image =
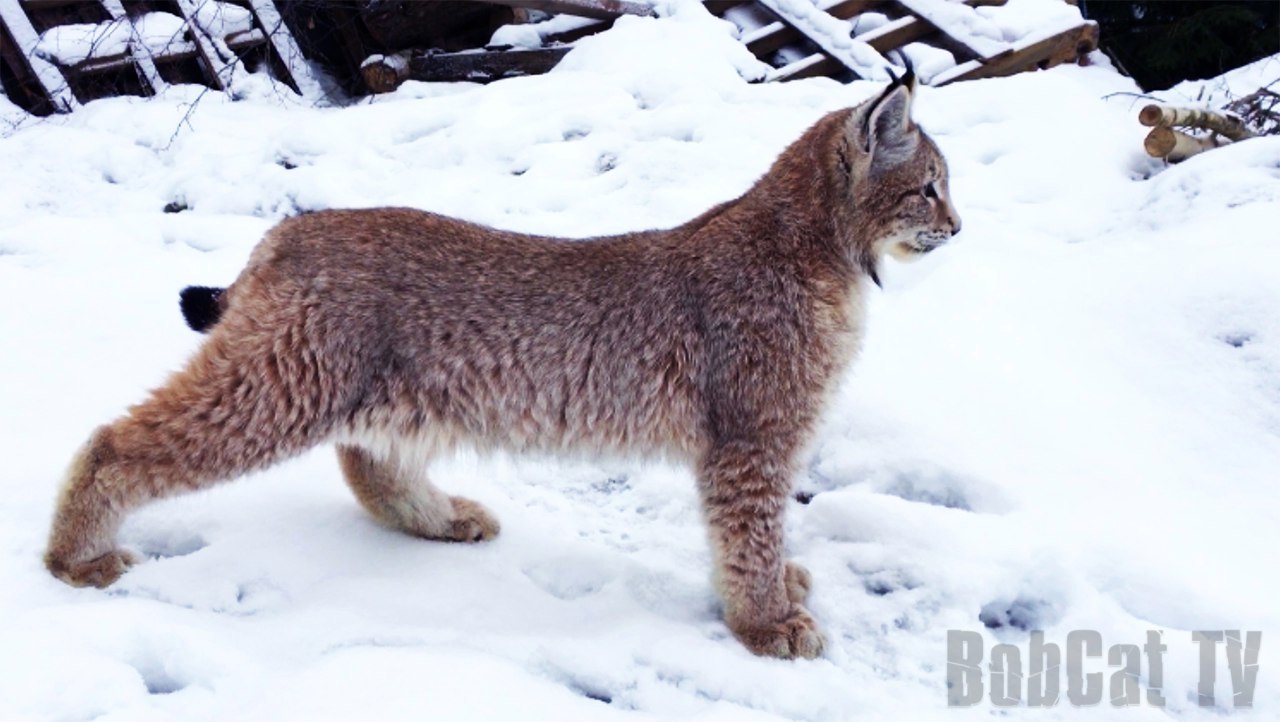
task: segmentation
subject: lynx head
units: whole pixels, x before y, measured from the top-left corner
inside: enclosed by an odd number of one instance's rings
[[[960,230],[960,220],[950,200],[947,164],[934,142],[912,121],[910,113],[915,87],[915,74],[909,70],[902,79],[896,79],[879,97],[856,108],[848,116],[838,150],[839,160],[848,176],[852,203],[857,223],[863,264],[877,284],[875,265],[880,256],[886,253],[903,260],[913,260],[945,243]]]

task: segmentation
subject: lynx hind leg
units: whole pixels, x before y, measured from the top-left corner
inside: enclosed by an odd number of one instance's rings
[[[316,392],[302,384],[280,382],[267,354],[257,354],[250,341],[215,332],[186,367],[120,419],[95,431],[73,460],[58,499],[44,561],[51,574],[72,585],[105,587],[115,581],[137,558],[116,546],[116,533],[127,512],[150,501],[200,489],[268,465],[309,448],[324,430]]]
[[[383,524],[412,535],[434,540],[469,542],[489,541],[497,536],[500,526],[495,516],[479,503],[459,496],[451,496],[436,488],[427,477],[424,469],[416,469],[407,463],[402,463],[396,454],[378,455],[362,447],[340,444],[337,449],[340,466],[347,481],[361,505]]]

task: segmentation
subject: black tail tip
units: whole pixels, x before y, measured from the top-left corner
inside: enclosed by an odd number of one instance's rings
[[[197,286],[189,286],[180,292],[180,306],[183,317],[190,328],[198,332],[205,332],[216,324],[221,314],[221,309],[219,301],[224,289],[220,288]]]

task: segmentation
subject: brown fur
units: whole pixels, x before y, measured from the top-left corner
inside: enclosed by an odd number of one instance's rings
[[[205,487],[278,462],[324,442],[337,442],[341,468],[361,503],[386,525],[429,539],[475,542],[496,536],[499,523],[480,504],[439,492],[423,473],[428,456],[462,442],[493,449],[665,455],[689,462],[696,471],[728,626],[752,652],[783,657],[819,655],[824,639],[802,604],[812,583],[807,570],[784,559],[783,513],[798,463],[834,384],[858,348],[865,281],[885,251],[907,256],[929,250],[959,229],[946,193],[946,167],[934,144],[909,122],[911,87],[898,85],[874,101],[826,116],[789,147],[750,192],[676,228],[576,242],[510,233],[410,209],[329,211],[288,219],[271,230],[221,300],[223,316],[189,364],[122,418],[97,430],[73,461],[58,504],[45,561],[50,571],[70,584],[108,586],[135,560],[114,543],[123,515],[150,500]]]

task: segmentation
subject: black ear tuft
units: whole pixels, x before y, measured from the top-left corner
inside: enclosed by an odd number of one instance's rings
[[[186,322],[190,328],[198,332],[205,332],[218,322],[222,311],[219,301],[225,289],[211,287],[191,286],[182,290],[180,294],[180,308]]]
[[[899,52],[898,56],[906,70],[906,72],[899,81],[900,84],[906,86],[908,90],[914,93],[918,81],[918,77],[915,72],[913,64],[910,59],[905,53]]]

